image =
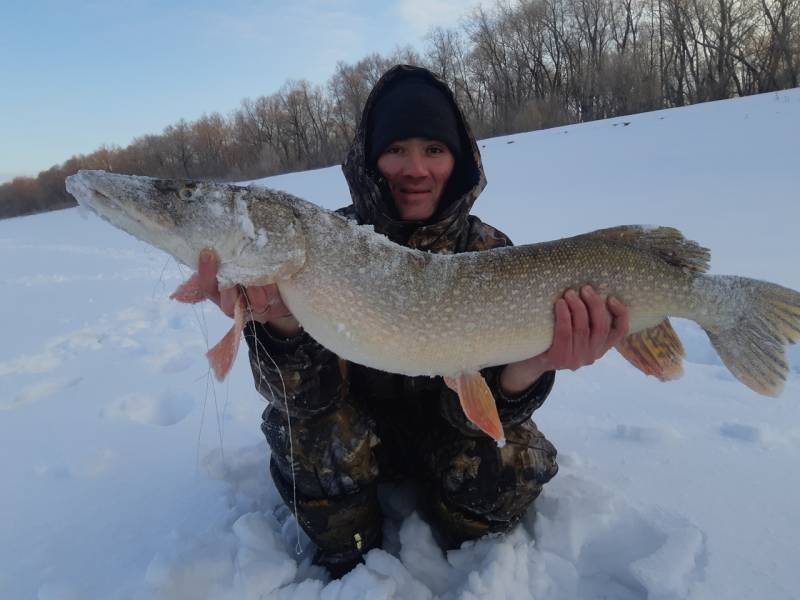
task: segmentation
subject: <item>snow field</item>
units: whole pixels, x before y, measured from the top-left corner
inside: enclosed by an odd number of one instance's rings
[[[684,378],[666,385],[642,376],[615,353],[576,373],[559,373],[555,390],[534,420],[559,450],[560,472],[511,535],[480,540],[443,554],[417,510],[413,485],[385,485],[380,492],[386,518],[384,547],[368,553],[366,563],[337,581],[309,563],[313,549],[268,479],[266,446],[258,426],[264,402],[254,391],[248,364],[240,358],[226,383],[212,383],[203,354],[230,325],[215,308],[172,303],[167,296],[188,273],[161,254],[97,220],[70,210],[0,222],[0,434],[2,481],[0,532],[0,598],[59,600],[94,598],[446,599],[509,598],[561,599],[798,598],[795,553],[800,530],[798,461],[800,457],[800,350],[792,348],[793,373],[780,399],[759,398],[731,377],[694,323],[674,322],[688,352]],[[489,184],[474,212],[523,244],[620,224],[653,223],[675,226],[712,249],[712,271],[759,277],[800,290],[797,190],[800,186],[796,148],[800,133],[800,90],[481,141]],[[337,168],[280,176],[264,182],[332,208],[346,204],[350,195]]]

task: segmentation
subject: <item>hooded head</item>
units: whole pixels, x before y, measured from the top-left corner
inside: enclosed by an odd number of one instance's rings
[[[360,222],[373,224],[376,230],[387,235],[393,240],[416,248],[440,251],[450,249],[455,245],[455,241],[466,228],[469,211],[485,185],[480,153],[464,117],[447,85],[427,69],[399,64],[387,71],[375,85],[366,102],[360,123],[343,168],[351,193],[356,214]],[[399,217],[387,185],[377,168],[377,161],[381,154],[391,143],[410,138],[423,138],[439,141],[447,145],[455,159],[455,165],[434,215],[426,221],[403,221]]]
[[[370,112],[366,130],[367,159],[371,165],[375,164],[381,155],[392,142],[417,137],[444,142],[457,160],[461,149],[461,133],[453,102],[438,85],[428,78],[411,76],[394,81],[376,101]]]

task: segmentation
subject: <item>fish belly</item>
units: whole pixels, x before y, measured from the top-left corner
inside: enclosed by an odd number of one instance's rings
[[[456,308],[452,309],[452,318],[444,311],[415,315],[419,307],[404,307],[395,313],[380,311],[366,304],[363,294],[357,299],[342,289],[328,292],[312,291],[291,281],[279,283],[279,289],[286,304],[312,338],[344,359],[376,369],[412,376],[453,376],[466,372],[473,372],[485,367],[509,363],[531,357],[547,350],[552,340],[552,317],[523,325],[506,319],[495,318],[485,310],[480,321],[471,320]]]

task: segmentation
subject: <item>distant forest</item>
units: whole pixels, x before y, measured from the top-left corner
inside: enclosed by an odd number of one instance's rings
[[[533,0],[498,4],[491,10],[477,9],[456,28],[430,30],[420,51],[408,46],[386,56],[373,54],[354,64],[339,63],[330,79],[322,86],[290,79],[275,94],[242,100],[240,107],[226,116],[215,112],[190,122],[181,120],[158,133],[139,136],[128,147],[104,146],[89,155],[76,155],[34,177],[20,177],[0,187],[0,217],[34,213],[75,205],[63,186],[65,177],[83,168],[173,178],[240,180],[337,164],[343,159],[370,89],[384,71],[396,62],[423,65],[440,74],[455,92],[477,136],[482,138],[796,87],[800,76],[800,0]]]

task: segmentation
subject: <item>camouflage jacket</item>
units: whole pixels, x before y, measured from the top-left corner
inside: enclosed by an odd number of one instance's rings
[[[365,105],[363,116],[342,168],[351,192],[352,205],[337,211],[361,224],[372,224],[376,231],[405,246],[436,253],[455,253],[486,250],[512,244],[507,236],[468,213],[486,184],[479,148],[448,87],[427,70],[404,65],[389,70],[374,87]],[[402,77],[426,78],[440,87],[451,100],[459,122],[462,149],[437,212],[429,222],[411,222],[398,220],[384,181],[367,160],[369,115],[372,107],[389,84]],[[409,406],[422,402],[437,405],[439,413],[452,425],[465,433],[477,434],[478,430],[465,419],[456,394],[445,386],[441,378],[407,377],[377,371],[342,361],[303,332],[291,339],[280,339],[264,326],[250,323],[245,336],[250,347],[250,356],[257,387],[267,400],[282,399],[285,385],[287,402],[282,408],[293,416],[305,417],[327,410],[335,403],[357,395],[359,400],[371,403],[391,400]],[[548,372],[521,394],[513,398],[507,397],[500,391],[499,376],[503,366],[487,368],[482,372],[495,397],[503,426],[508,428],[528,419],[547,397],[554,380],[554,372]]]

